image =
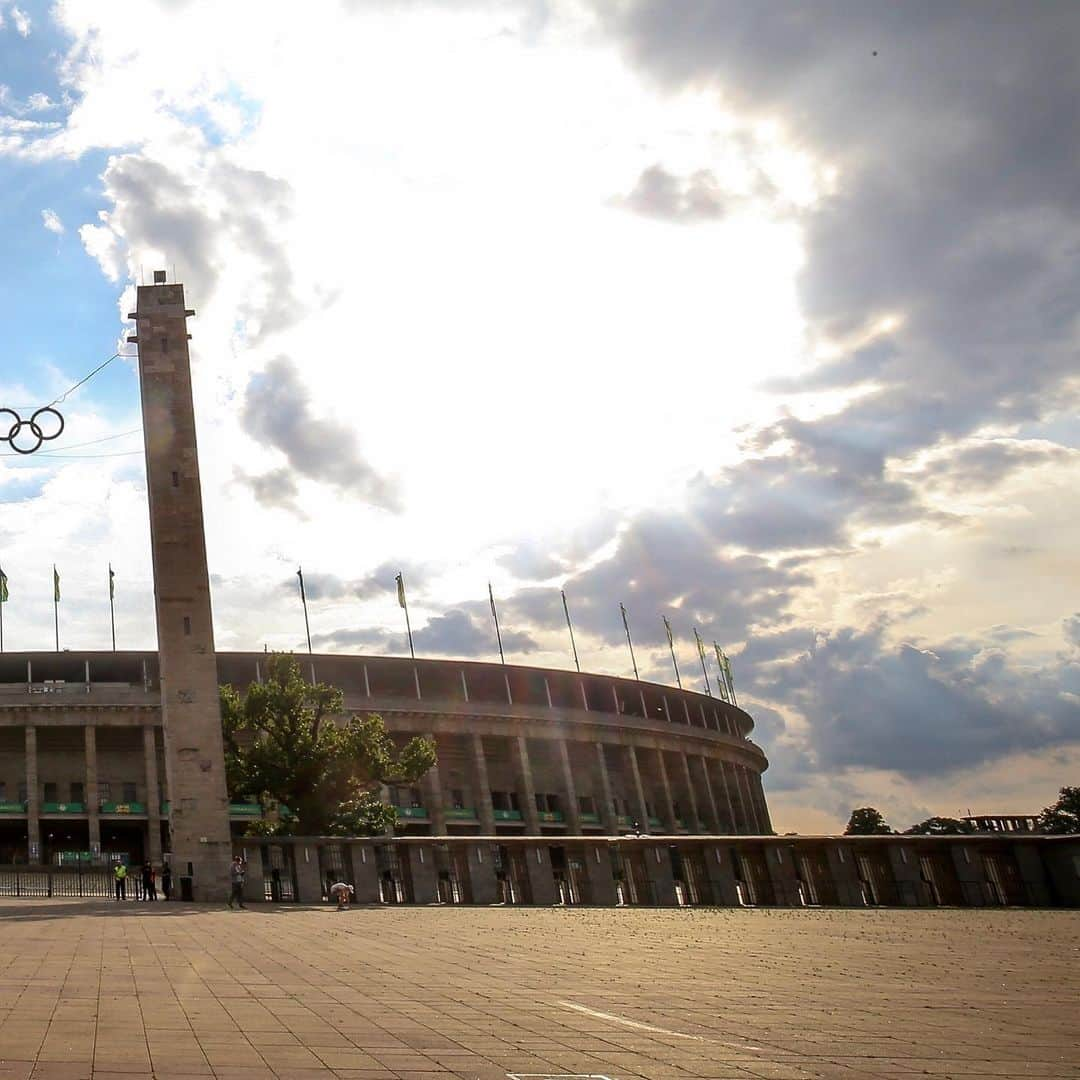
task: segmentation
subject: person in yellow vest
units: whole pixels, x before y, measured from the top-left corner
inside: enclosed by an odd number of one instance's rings
[[[116,900],[118,901],[126,899],[126,890],[127,868],[122,862],[118,862],[114,868],[115,892]]]

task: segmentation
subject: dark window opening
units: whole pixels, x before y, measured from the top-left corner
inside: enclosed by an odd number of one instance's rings
[[[43,801],[54,803],[58,801],[58,785],[54,782],[45,782],[43,785]]]
[[[183,621],[183,627],[185,636],[191,636],[191,620],[189,616],[184,616]]]
[[[70,802],[75,803],[84,803],[84,784],[81,782],[71,782],[70,787]]]
[[[179,475],[178,471],[172,471],[171,477],[172,479],[172,485],[175,489],[179,487]]]
[[[123,802],[130,803],[137,801],[137,786],[135,782],[123,782]]]

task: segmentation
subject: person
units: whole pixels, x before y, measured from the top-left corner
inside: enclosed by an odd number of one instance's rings
[[[162,889],[163,899],[167,901],[171,898],[172,877],[170,864],[165,860],[162,867]]]
[[[126,899],[126,887],[127,869],[125,863],[119,862],[114,868],[115,894],[117,901]]]
[[[353,886],[343,882],[337,882],[330,885],[329,892],[331,898],[335,898],[337,902],[337,910],[347,910],[351,901],[354,891]]]
[[[151,862],[147,861],[143,866],[142,875],[142,879],[143,899],[149,901],[156,901],[156,887],[155,872]]]
[[[246,872],[246,865],[240,855],[235,855],[230,868],[231,893],[228,905],[230,909],[234,909],[234,902],[239,904],[240,909],[246,908],[243,902],[243,890]]]

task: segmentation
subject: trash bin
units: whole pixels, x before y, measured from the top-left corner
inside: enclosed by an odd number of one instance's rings
[[[179,880],[180,882],[180,899],[185,902],[193,902],[193,878],[190,876],[181,876]]]

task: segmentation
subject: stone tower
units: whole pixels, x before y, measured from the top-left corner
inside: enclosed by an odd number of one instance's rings
[[[183,878],[191,875],[195,900],[220,900],[228,895],[231,846],[219,701],[186,320],[194,312],[186,309],[182,284],[167,284],[164,271],[154,272],[154,284],[137,289],[136,335],[127,340],[137,343],[149,504],[167,783],[170,805],[172,870],[179,894]]]

